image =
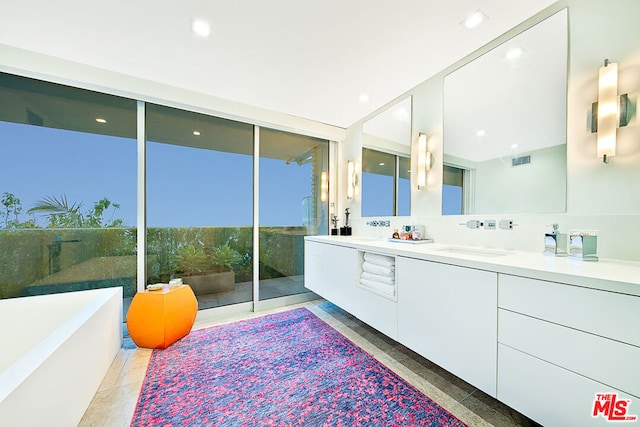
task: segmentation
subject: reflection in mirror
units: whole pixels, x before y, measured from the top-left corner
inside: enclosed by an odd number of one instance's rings
[[[412,98],[408,97],[363,123],[362,145],[362,216],[383,216],[410,215],[410,162],[411,140],[411,118]]]
[[[390,216],[394,215],[395,205],[394,197],[395,175],[395,156],[391,154],[381,152],[363,147],[362,152],[362,203],[361,212],[362,216]]]
[[[410,178],[411,166],[411,160],[409,157],[399,156],[397,158],[398,163],[397,182],[397,209],[396,214],[400,216],[410,216],[410,205],[411,182]]]
[[[442,214],[525,213],[545,213],[564,212],[566,208],[566,98],[567,76],[567,13],[564,9],[446,76],[444,84],[444,144],[443,197]]]
[[[381,216],[410,215],[410,158],[378,151],[373,149],[363,148],[362,153],[362,216]]]

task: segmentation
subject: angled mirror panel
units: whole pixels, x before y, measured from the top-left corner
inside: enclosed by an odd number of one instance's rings
[[[543,213],[564,212],[566,208],[566,152],[567,34],[567,14],[566,9],[548,18],[446,76],[444,84],[444,164],[462,170],[466,176],[462,186],[463,214],[504,213]],[[455,213],[445,201],[451,196],[449,189],[443,192],[443,214]]]
[[[407,97],[363,123],[362,132],[362,216],[385,216],[410,215],[410,170],[412,97]]]

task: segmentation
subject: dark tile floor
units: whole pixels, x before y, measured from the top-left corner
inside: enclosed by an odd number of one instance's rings
[[[335,305],[328,302],[322,302],[316,306],[330,315],[372,344],[412,372],[439,389],[451,398],[482,418],[486,422],[496,426],[514,426],[539,427],[540,425],[511,408],[495,399],[409,349],[367,325]],[[473,357],[471,351],[468,357]]]

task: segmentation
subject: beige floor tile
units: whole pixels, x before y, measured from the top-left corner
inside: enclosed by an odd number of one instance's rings
[[[85,413],[79,425],[80,427],[89,426],[107,426],[111,427],[120,426],[130,426],[142,385],[142,381],[123,385],[108,390],[100,391],[95,395],[91,404]]]
[[[118,353],[114,359],[111,365],[98,390],[98,391],[102,391],[110,389],[116,386],[122,371],[127,361],[128,355],[124,349],[120,349]]]

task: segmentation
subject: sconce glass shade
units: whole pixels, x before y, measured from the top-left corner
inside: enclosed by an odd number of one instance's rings
[[[617,98],[618,82],[618,64],[605,61],[605,65],[599,68],[598,91],[597,130],[597,157],[600,158],[606,163],[608,157],[615,156],[616,146],[616,130],[619,120],[619,114]]]
[[[420,133],[418,137],[417,168],[417,181],[418,189],[424,189],[426,186],[426,180],[427,172],[431,169],[432,161],[432,154],[428,151],[427,136],[426,134]]]
[[[321,190],[320,194],[322,203],[327,201],[328,188],[328,184],[327,173],[328,172],[325,171],[321,172],[321,184],[320,188]]]
[[[353,161],[347,161],[347,199],[353,199],[354,195],[355,187],[356,183],[355,180],[355,166]]]

